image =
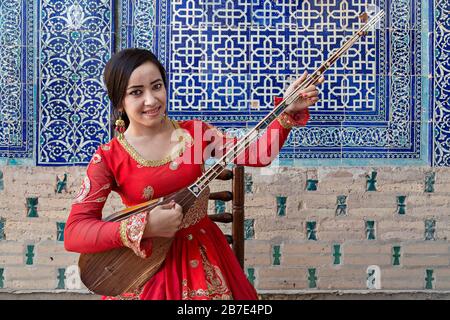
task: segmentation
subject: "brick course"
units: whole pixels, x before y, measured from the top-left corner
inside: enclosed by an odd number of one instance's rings
[[[245,269],[255,268],[255,287],[260,291],[275,290],[289,292],[293,290],[358,290],[367,292],[367,268],[372,265],[379,266],[381,274],[381,288],[385,290],[425,290],[427,268],[433,271],[433,290],[450,290],[450,243],[450,170],[445,168],[436,169],[435,193],[424,193],[424,178],[430,168],[411,167],[397,168],[377,168],[377,192],[366,192],[366,177],[374,168],[325,168],[246,168],[246,172],[252,175],[253,193],[246,193],[245,219],[254,219],[254,238],[245,241]],[[0,216],[3,220],[5,238],[0,241],[0,268],[4,268],[4,290],[56,290],[58,283],[58,269],[76,265],[79,255],[65,251],[62,241],[57,241],[57,222],[66,222],[74,198],[84,176],[85,167],[26,167],[2,166],[4,190],[0,191]],[[120,197],[113,193],[105,204],[104,217],[123,208]],[[26,197],[38,197],[37,218],[27,217]],[[425,240],[425,219],[436,219],[435,240]],[[55,193],[56,176],[62,178],[64,172],[68,173],[67,192]],[[276,196],[286,196],[286,216],[277,216]],[[347,208],[346,215],[336,216],[337,198],[345,194]],[[400,194],[406,196],[406,215],[397,214],[397,198]],[[367,240],[365,221],[375,221],[375,240]],[[307,221],[316,221],[316,240],[307,240]],[[312,176],[318,179],[317,191],[306,191],[306,180]],[[28,244],[34,245],[33,265],[25,265]],[[280,265],[273,266],[273,245],[280,245]],[[216,181],[211,186],[212,192],[229,188],[231,183]],[[316,288],[310,289],[308,269],[315,269]],[[393,246],[399,247],[399,265],[393,265]],[[340,264],[334,265],[334,245],[339,245]],[[230,232],[230,225],[219,225],[224,232]],[[209,203],[209,213],[214,213],[214,202]],[[228,202],[225,211],[230,212],[231,208]]]

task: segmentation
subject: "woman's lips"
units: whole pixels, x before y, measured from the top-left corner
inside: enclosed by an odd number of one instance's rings
[[[143,115],[149,117],[153,117],[159,114],[159,112],[161,108],[162,107],[159,107],[152,109],[144,111],[145,112],[142,112]]]

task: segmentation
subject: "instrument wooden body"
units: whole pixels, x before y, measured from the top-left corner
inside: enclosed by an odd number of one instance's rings
[[[151,256],[145,259],[138,256],[130,249],[126,247],[114,249],[99,253],[81,254],[79,260],[78,265],[80,269],[80,276],[82,281],[92,292],[102,295],[114,296],[119,295],[125,292],[132,292],[143,286],[158,270],[164,261],[165,257],[171,246],[173,238],[152,238],[152,252]],[[148,202],[148,205],[131,207],[116,213],[106,218],[105,221],[120,221],[138,212],[151,210],[157,206],[163,204],[168,203],[173,200],[182,206],[184,215],[194,204],[197,199],[186,187],[184,189],[165,197]]]
[[[127,292],[131,292],[143,286],[160,268],[172,243],[173,239],[163,238],[153,238],[153,248],[151,256],[145,259],[138,257],[132,250],[125,247],[94,254],[81,254],[79,261],[80,275],[81,279],[88,289],[98,294],[113,296]],[[381,11],[360,29],[338,50],[332,55],[313,73],[309,76],[273,110],[242,138],[220,159],[192,185],[168,196],[131,207],[109,216],[105,221],[119,221],[127,218],[133,214],[144,211],[149,211],[161,204],[165,204],[173,200],[182,206],[184,215],[192,207],[211,181],[225,170],[226,166],[239,156],[248,146],[252,142],[257,138],[256,131],[264,129],[278,117],[290,103],[294,102],[299,96],[302,90],[317,82],[326,70],[332,65],[362,36],[384,16],[384,11]]]

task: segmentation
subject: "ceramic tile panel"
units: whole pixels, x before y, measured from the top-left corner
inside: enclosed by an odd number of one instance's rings
[[[34,135],[33,126],[35,119],[34,107],[35,99],[33,92],[33,79],[34,75],[33,66],[34,56],[36,52],[33,41],[33,25],[36,14],[33,1],[25,0],[5,0],[1,2],[0,19],[0,158],[19,159],[28,159],[33,157]]]
[[[54,165],[87,164],[100,143],[106,143],[110,138],[110,108],[102,80],[104,66],[114,50],[114,40],[112,23],[113,1],[95,1],[79,0],[61,1],[39,1],[38,12],[40,12],[37,31],[39,56],[36,62],[37,74],[38,116],[37,165]]]
[[[449,73],[449,0],[422,0],[325,1],[215,0],[122,0],[52,0],[48,1],[4,0],[0,14],[0,89],[0,163],[21,164],[23,159],[34,160],[37,165],[87,164],[96,147],[111,138],[111,117],[110,106],[102,81],[104,64],[115,51],[128,47],[140,47],[154,50],[167,69],[169,80],[169,114],[177,120],[200,118],[238,136],[242,135],[266,115],[273,107],[273,97],[281,95],[290,82],[304,70],[312,71],[342,44],[360,25],[359,12],[384,9],[388,15],[375,29],[357,43],[326,74],[327,81],[320,89],[321,101],[311,108],[311,119],[307,126],[293,129],[279,157],[279,164],[296,166],[361,165],[419,165],[448,166],[450,149],[448,124],[450,82]]]
[[[368,164],[382,163],[387,159],[397,162],[405,160],[412,164],[425,164],[427,160],[427,145],[423,151],[421,141],[427,138],[427,130],[423,126],[423,99],[424,92],[423,61],[422,2],[403,0],[390,1],[378,0],[368,6],[366,1],[326,1],[322,2],[306,1],[295,3],[288,1],[174,1],[158,0],[156,4],[157,12],[164,14],[160,7],[166,8],[166,25],[157,25],[157,30],[166,30],[170,37],[162,38],[155,44],[155,50],[169,68],[169,112],[176,119],[200,118],[223,128],[251,128],[273,107],[273,97],[281,95],[293,76],[297,76],[304,70],[312,71],[343,43],[361,24],[358,18],[360,12],[378,8],[386,10],[387,18],[359,42],[328,71],[326,83],[321,88],[321,101],[311,109],[312,117],[307,127],[293,129],[280,155],[280,160],[293,160],[293,164],[306,164],[319,159],[325,164]]]
[[[449,154],[450,150],[450,127],[447,119],[450,115],[450,42],[448,41],[450,30],[450,0],[434,0],[434,10],[430,11],[430,15],[433,15],[431,36],[432,44],[430,47],[430,61],[432,61],[432,72],[430,75],[432,78],[432,87],[431,104],[433,107],[433,120],[432,125],[433,139],[430,144],[432,147],[432,164],[435,166],[450,166],[450,160]]]

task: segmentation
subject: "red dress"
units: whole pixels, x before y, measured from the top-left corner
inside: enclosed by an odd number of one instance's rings
[[[103,207],[110,191],[118,192],[125,206],[131,206],[172,193],[195,182],[203,171],[203,158],[198,156],[213,144],[230,142],[229,138],[223,135],[216,129],[198,120],[171,122],[181,133],[180,148],[175,155],[159,161],[149,161],[142,158],[125,139],[113,138],[110,142],[99,147],[90,161],[80,192],[74,200],[70,214],[66,224],[64,240],[66,250],[82,253],[93,253],[126,246],[143,258],[148,257],[152,251],[152,238],[142,239],[146,221],[146,213],[137,214],[121,222],[106,222],[101,220]],[[103,299],[176,299],[237,299],[241,300],[257,299],[256,291],[247,279],[235,256],[218,226],[207,217],[208,197],[200,197],[194,214],[184,218],[180,229],[176,234],[165,260],[158,272],[136,293],[125,293],[117,297],[103,297]],[[282,117],[273,123],[254,145],[268,140],[267,151],[275,144],[278,148],[268,156],[273,159],[278,153],[286,139],[293,124],[306,124],[309,114],[305,111],[296,123],[291,117]],[[248,150],[240,160],[244,165],[261,166],[270,164],[260,161],[261,157],[254,158]],[[207,135],[213,139],[203,139]],[[260,152],[260,147],[252,148]]]

